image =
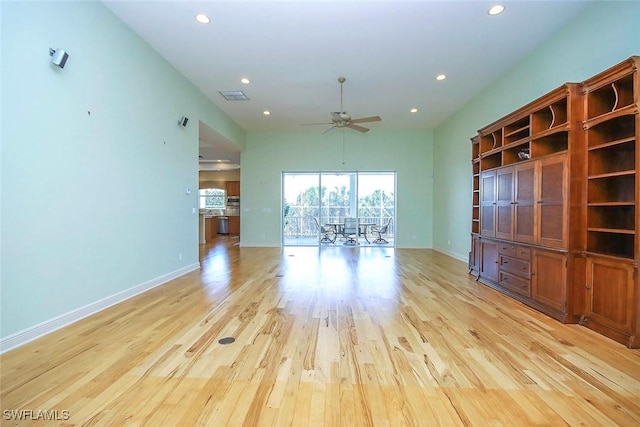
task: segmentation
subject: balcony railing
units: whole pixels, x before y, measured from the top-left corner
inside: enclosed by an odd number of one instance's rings
[[[314,239],[318,240],[319,235],[319,231],[313,216],[288,216],[284,218],[284,228],[283,237],[286,243],[296,239]],[[365,223],[374,223],[382,227],[387,221],[389,217],[369,216],[359,218],[360,222]],[[329,217],[319,219],[320,224],[333,223],[339,223],[344,222],[344,217]],[[393,220],[384,237],[388,240],[394,238],[394,223]]]

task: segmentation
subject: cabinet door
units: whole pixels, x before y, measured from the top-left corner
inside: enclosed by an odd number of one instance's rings
[[[496,198],[495,187],[496,175],[495,171],[487,171],[482,173],[481,178],[481,188],[480,192],[481,196],[480,231],[483,236],[495,237],[495,220]]]
[[[211,218],[206,218],[205,221],[205,238],[207,242],[211,242],[217,235],[217,220],[216,216]]]
[[[563,312],[566,310],[567,268],[567,255],[560,253],[556,253],[548,251],[535,250],[533,254],[532,294],[532,298],[552,308]]]
[[[496,282],[498,279],[498,242],[489,241],[482,239],[480,242],[481,251],[480,270],[480,277]]]
[[[227,196],[240,196],[240,182],[238,181],[227,181],[226,184],[226,188]]]
[[[514,171],[513,167],[505,167],[497,170],[496,177],[496,208],[495,212],[496,216],[496,230],[495,237],[511,240],[513,239],[513,222],[514,202],[513,198],[514,190]]]
[[[566,189],[567,183],[565,162],[566,164],[566,155],[541,160],[539,168],[539,185],[540,191],[538,202],[538,221],[539,243],[544,246],[565,248],[567,240],[567,229],[566,225],[567,211],[566,197],[567,193]]]
[[[586,315],[589,321],[594,321],[600,324],[627,334],[632,334],[634,330],[634,323],[636,304],[636,283],[634,279],[634,269],[632,264],[622,263],[618,261],[603,258],[587,257]]]
[[[479,271],[480,265],[480,237],[476,235],[472,235],[472,241],[470,257],[469,262],[469,267],[470,273],[477,275]]]
[[[535,177],[536,163],[532,162],[528,162],[517,166],[515,170],[514,209],[514,240],[522,242],[533,243],[535,239]]]
[[[233,234],[236,235],[240,233],[240,217],[238,216],[229,216],[228,219],[229,234]]]

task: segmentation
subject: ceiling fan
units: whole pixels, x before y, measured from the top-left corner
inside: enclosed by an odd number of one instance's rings
[[[331,122],[323,123],[309,123],[303,125],[333,125],[328,129],[321,133],[325,134],[338,128],[348,128],[364,133],[369,132],[369,128],[357,125],[360,123],[376,122],[381,121],[381,117],[376,116],[354,119],[343,110],[343,85],[346,80],[346,77],[339,77],[338,81],[340,84],[340,112],[331,112]]]

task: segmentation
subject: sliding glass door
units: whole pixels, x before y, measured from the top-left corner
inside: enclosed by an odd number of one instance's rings
[[[358,217],[361,223],[375,224],[374,230],[387,226],[386,232],[384,236],[373,233],[373,241],[378,240],[377,243],[391,245],[394,238],[395,200],[395,173],[391,172],[363,172],[358,174]]]
[[[282,245],[319,245],[319,230],[314,218],[319,218],[320,192],[319,173],[283,173],[283,206],[282,229]]]
[[[282,214],[282,242],[284,246],[297,245],[319,245],[322,239],[321,227],[334,227],[337,231],[346,218],[358,218],[359,222],[366,225],[361,228],[362,233],[359,237],[363,244],[370,244],[394,246],[395,192],[395,172],[284,172],[282,182],[283,205]],[[384,233],[384,239],[380,239],[380,234],[373,232],[388,223]],[[343,241],[339,235],[333,244],[339,244]]]

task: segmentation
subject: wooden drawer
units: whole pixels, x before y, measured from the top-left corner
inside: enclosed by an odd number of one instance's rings
[[[510,256],[515,256],[516,252],[516,245],[512,243],[506,242],[500,242],[498,246],[499,254]]]
[[[530,295],[530,281],[526,279],[513,275],[503,271],[499,271],[499,285],[504,288],[509,289],[522,295],[529,297]]]
[[[530,277],[530,262],[528,261],[502,255],[500,255],[499,260],[499,266],[500,270],[522,277],[528,280]]]
[[[513,243],[507,242],[499,242],[499,252],[500,254],[519,258],[525,260],[531,260],[531,251],[529,247],[517,245]]]
[[[520,259],[530,261],[531,259],[531,249],[528,247],[521,246],[517,246],[515,250],[515,256]]]

